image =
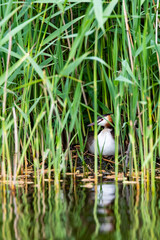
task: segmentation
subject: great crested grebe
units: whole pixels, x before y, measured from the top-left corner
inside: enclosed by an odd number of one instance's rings
[[[106,155],[110,156],[111,155],[115,155],[115,144],[114,133],[114,129],[112,125],[113,121],[111,116],[110,114],[106,114],[101,117],[98,117],[97,120],[97,125],[105,127],[104,128],[98,135],[98,139],[97,143],[98,147],[98,154]],[[95,146],[94,132],[90,132],[88,136],[86,147],[90,153],[94,154]],[[92,126],[95,124],[94,122],[90,124],[87,126]]]

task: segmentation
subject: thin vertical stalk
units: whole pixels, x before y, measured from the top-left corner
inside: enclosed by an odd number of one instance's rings
[[[143,65],[143,70],[144,72],[143,81],[141,81],[142,85],[141,91],[142,93],[142,101],[146,102],[147,86],[147,48],[146,44],[147,28],[147,20],[146,18],[145,25],[143,33],[143,59],[142,57]],[[146,119],[148,118],[147,113],[146,109],[145,111],[145,106],[143,103],[142,108],[142,114],[143,132],[143,138],[144,154],[144,158],[145,160],[148,154],[148,149],[147,132],[147,123]],[[147,170],[147,184],[149,184],[149,174],[148,163],[146,168]],[[145,173],[146,171],[144,167],[144,169],[144,179],[145,177]]]
[[[11,179],[11,169],[10,160],[8,144],[7,138],[6,125],[5,116],[6,118],[6,111],[7,93],[7,85],[8,73],[10,58],[12,43],[12,38],[10,35],[9,40],[9,46],[7,60],[6,70],[5,81],[3,91],[3,100],[2,113],[4,120],[3,122],[2,120],[2,175],[5,181],[5,155],[6,155],[8,164],[10,176],[10,181]],[[5,147],[6,149],[6,154],[5,153]]]
[[[95,183],[96,185],[98,180],[97,176],[98,166],[97,151],[98,147],[97,149],[97,62],[95,59],[94,64],[94,121],[95,123],[94,134],[95,143],[94,162],[95,160],[94,165],[95,179]],[[96,29],[95,36],[95,44],[94,55],[97,56],[97,52],[98,36],[98,29]]]
[[[157,6],[156,15],[156,19],[155,34],[155,42],[157,45],[158,41],[158,12],[159,4],[159,0],[157,0]],[[160,61],[158,52],[156,52],[157,56],[158,67],[159,71],[159,77],[160,75]]]
[[[15,107],[12,108],[13,113],[14,125],[14,134],[15,148],[14,163],[14,173],[13,171],[14,177],[14,183],[16,180],[16,176],[17,166],[17,162],[19,165],[19,148],[18,135],[17,120],[15,109]]]
[[[119,106],[119,100],[117,96],[116,103],[116,111],[115,115],[116,119],[115,126],[115,178],[117,182],[118,180],[118,162],[119,146],[119,131],[120,133],[119,126],[120,117]]]
[[[136,158],[136,153],[135,148],[136,150],[135,141],[134,126],[132,121],[130,121],[130,139],[132,146],[133,159],[134,161],[135,173],[137,182],[138,184],[138,168]]]
[[[133,61],[131,47],[131,43],[133,47],[133,44],[131,36],[129,27],[128,23],[127,14],[125,3],[125,0],[123,0],[123,7],[125,19],[126,29],[127,33],[128,45],[129,51],[129,55],[131,64],[131,68],[133,72]]]
[[[152,192],[155,192],[155,169],[154,165],[153,152],[153,134],[152,119],[152,113],[151,100],[152,99],[148,98],[148,113],[149,117],[148,115],[149,119],[149,150],[151,154],[151,165],[150,163],[151,167],[151,184]]]

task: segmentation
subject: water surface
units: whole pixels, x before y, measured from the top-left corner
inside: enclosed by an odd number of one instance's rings
[[[14,192],[9,190],[5,185],[1,185],[1,193],[0,202],[1,206],[0,211],[1,220],[0,225],[0,239],[74,239],[135,239],[160,239],[160,185],[158,181],[156,184],[156,194],[151,193],[150,188],[146,186],[142,187],[138,190],[136,184],[131,184],[125,185],[121,183],[117,185],[113,182],[104,182],[96,187],[89,188],[84,188],[82,182],[75,184],[72,178],[66,183],[62,183],[59,193],[55,194],[54,185],[46,184],[45,188],[39,191],[37,187],[30,185],[26,187],[17,188]]]

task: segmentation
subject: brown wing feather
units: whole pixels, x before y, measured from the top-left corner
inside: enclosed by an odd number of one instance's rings
[[[86,144],[86,148],[89,149],[89,147],[92,143],[94,139],[94,131],[90,131],[88,134],[87,143]]]

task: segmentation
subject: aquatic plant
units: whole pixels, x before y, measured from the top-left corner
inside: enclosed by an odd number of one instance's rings
[[[19,172],[25,172],[27,176],[28,167],[33,164],[34,174],[39,183],[44,180],[45,163],[48,167],[48,177],[51,178],[51,171],[54,170],[55,185],[58,186],[60,173],[66,174],[67,161],[72,171],[74,164],[70,149],[73,143],[80,143],[79,154],[83,164],[85,160],[83,155],[85,146],[82,136],[86,136],[86,123],[92,120],[96,121],[97,116],[109,112],[113,112],[114,117],[116,145],[115,164],[115,172],[118,176],[118,162],[129,164],[131,177],[134,171],[138,180],[140,165],[143,179],[147,173],[148,178],[150,169],[152,174],[152,183],[154,181],[156,157],[160,155],[160,108],[159,79],[160,74],[159,47],[158,41],[159,37],[159,20],[158,15],[159,1],[123,1],[113,0],[109,2],[99,0],[87,1],[56,1],[44,0],[12,2],[6,0],[0,3],[0,29],[0,93],[1,101],[0,106],[1,126],[0,137],[2,143],[0,147],[1,165],[1,177],[16,181]],[[95,175],[97,180],[97,148],[95,154]],[[118,146],[120,140],[123,156],[118,157]],[[93,136],[97,137],[97,125],[95,125]]]

